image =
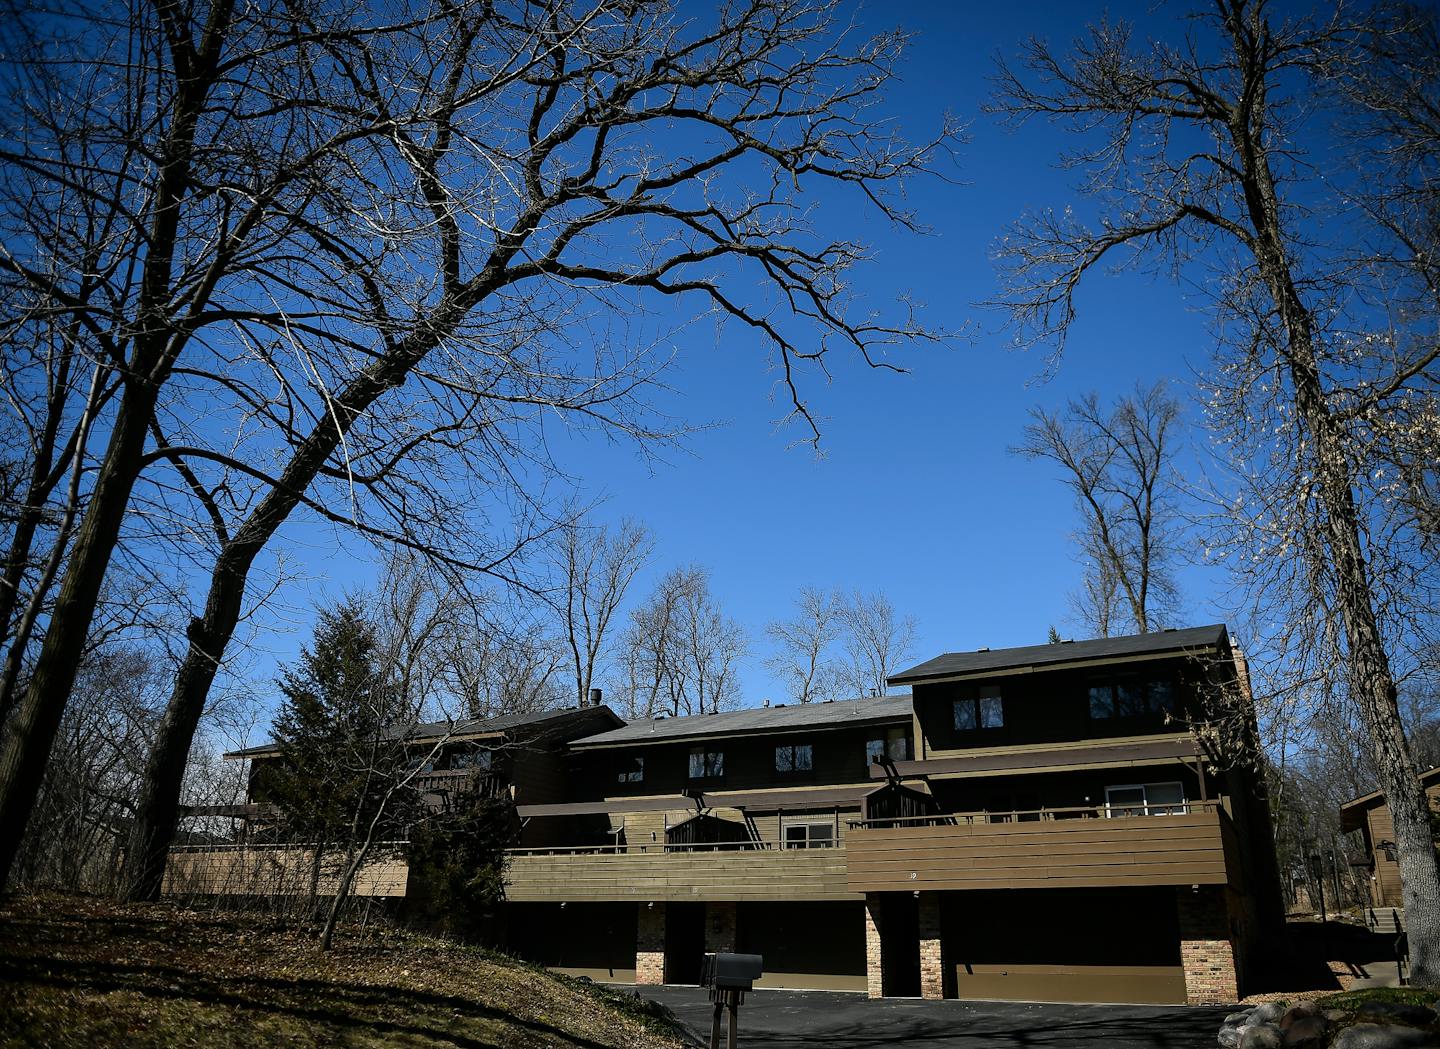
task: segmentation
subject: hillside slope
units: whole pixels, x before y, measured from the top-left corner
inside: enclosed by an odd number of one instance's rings
[[[166,904],[127,906],[103,900],[56,895],[23,895],[0,903],[0,1046],[123,1047],[189,1046],[222,1049],[280,1046],[532,1047],[559,1046],[670,1049],[682,1045],[672,1026],[643,1012],[628,996],[572,981],[489,953],[380,927],[344,931],[330,955],[320,953],[313,936],[260,915],[219,914]]]

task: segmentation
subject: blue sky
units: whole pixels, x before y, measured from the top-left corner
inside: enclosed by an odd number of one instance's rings
[[[743,676],[747,703],[785,694],[763,667],[765,622],[786,615],[800,586],[883,589],[899,609],[919,621],[916,661],[945,650],[1041,643],[1051,623],[1073,636],[1066,599],[1081,575],[1069,538],[1077,517],[1054,468],[1010,456],[1032,405],[1054,406],[1092,389],[1108,400],[1142,383],[1168,378],[1188,405],[1192,370],[1204,366],[1209,354],[1203,298],[1167,279],[1127,273],[1094,280],[1081,296],[1081,312],[1058,372],[1046,382],[1043,356],[1011,349],[999,315],[977,306],[997,289],[992,248],[1006,225],[1027,211],[1074,202],[1073,176],[1054,165],[1065,138],[1042,124],[1013,133],[979,111],[997,52],[1013,56],[1027,34],[1040,30],[1057,43],[1076,36],[1103,8],[1064,3],[914,4],[862,8],[866,24],[897,15],[917,35],[888,106],[912,139],[932,133],[947,109],[970,123],[970,138],[950,172],[960,183],[921,179],[912,186],[911,204],[934,232],[921,238],[894,229],[840,200],[820,196],[822,223],[846,223],[845,233],[872,244],[878,259],[856,282],[862,295],[884,304],[905,293],[925,304],[928,324],[968,332],[944,347],[913,347],[896,355],[908,374],[872,371],[856,359],[832,358],[833,383],[812,376],[804,392],[824,427],[822,457],[773,425],[785,410],[761,350],[705,323],[680,334],[670,408],[694,423],[715,422],[654,463],[600,439],[566,442],[561,465],[583,481],[586,497],[606,499],[601,518],[632,516],[646,523],[658,539],[654,565],[636,583],[636,597],[670,566],[691,563],[707,566],[724,609],[750,629],[753,645]],[[244,672],[262,680],[309,635],[305,608],[366,577],[347,555],[332,557],[333,535],[290,531],[309,574],[261,636]],[[1186,622],[1226,619],[1222,577],[1197,569],[1182,574]],[[1176,9],[1112,4],[1108,16],[1135,19],[1143,31],[1174,35],[1180,28]],[[1187,428],[1186,441],[1203,445],[1203,433]]]

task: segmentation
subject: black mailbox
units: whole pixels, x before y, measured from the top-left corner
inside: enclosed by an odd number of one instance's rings
[[[761,955],[725,953],[705,954],[701,977],[701,986],[719,989],[748,991],[752,989],[754,981],[763,975],[763,959]]]

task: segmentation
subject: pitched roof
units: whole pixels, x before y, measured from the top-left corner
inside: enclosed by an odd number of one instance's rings
[[[664,743],[682,739],[835,728],[856,724],[906,721],[912,716],[911,697],[906,694],[841,701],[781,705],[708,714],[634,721],[620,728],[575,740],[569,745],[575,749],[623,745],[643,745]]]
[[[466,719],[420,724],[407,729],[394,728],[390,734],[394,739],[404,735],[414,739],[434,739],[448,735],[456,739],[466,739],[514,731],[524,727],[540,726],[568,717],[604,719],[614,725],[625,724],[609,707],[564,708],[532,712],[510,713],[487,718]],[[281,750],[280,745],[274,742],[225,753],[224,758],[237,758],[278,755]]]
[[[1219,648],[1228,643],[1228,632],[1224,623],[1206,626],[1081,641],[1071,641],[1001,649],[946,653],[890,677],[890,684],[902,684],[1002,670],[1089,661],[1101,661],[1124,656],[1157,654]]]

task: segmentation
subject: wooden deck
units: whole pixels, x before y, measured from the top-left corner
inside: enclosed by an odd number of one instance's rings
[[[756,848],[721,851],[675,851],[655,846],[590,851],[512,850],[506,877],[506,899],[517,902],[570,901],[683,901],[860,900],[860,891],[847,886],[845,847],[805,849]]]
[[[1047,818],[991,823],[985,813],[944,818],[949,822],[936,826],[934,820],[878,821],[853,827],[847,840],[849,889],[857,893],[894,891],[1227,884],[1235,872],[1234,835],[1227,818],[1214,803],[1191,803],[1187,814],[1135,816],[1119,818]]]

